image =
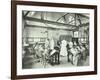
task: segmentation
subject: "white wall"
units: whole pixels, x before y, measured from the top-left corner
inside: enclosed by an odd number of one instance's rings
[[[25,30],[25,36],[28,37],[47,37],[47,33],[44,31],[47,31],[46,27],[45,29],[43,28],[36,28],[30,27],[26,27]],[[38,32],[38,33],[37,34],[37,32]]]
[[[45,28],[35,28],[31,27],[27,27],[23,30],[25,30],[24,33],[23,37],[42,37],[46,38],[47,36],[47,32],[45,31],[48,31],[48,36],[49,38],[54,37],[59,39],[60,35],[69,35],[73,36],[73,32],[72,31],[60,30],[56,30],[48,29],[48,30]],[[37,34],[37,32],[38,32],[38,33]]]
[[[11,21],[10,18],[11,18],[10,14],[11,16],[10,11],[10,0],[0,0],[0,80],[10,80],[10,71],[11,59],[10,61],[11,57],[11,53],[10,51],[11,47],[10,49],[11,45],[10,47],[11,41],[11,28],[10,30],[11,25]],[[99,55],[100,51],[100,48],[98,51],[98,73],[97,75],[79,76],[62,77],[54,78],[50,78],[36,79],[33,80],[58,80],[56,79],[61,80],[100,80],[100,57],[99,59],[100,53]],[[100,13],[100,0],[35,0],[38,1],[44,1],[55,2],[66,3],[70,3],[85,4],[97,4],[98,6],[98,23],[100,22],[100,17],[99,19]],[[100,24],[98,24],[98,33],[99,35],[100,33],[100,26],[99,28]],[[100,41],[100,36],[98,35],[98,41]],[[100,46],[100,42],[98,42],[98,49]]]

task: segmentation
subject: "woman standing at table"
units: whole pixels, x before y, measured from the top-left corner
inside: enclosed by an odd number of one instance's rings
[[[67,41],[66,40],[62,40],[61,42],[61,46],[60,55],[62,55],[64,57],[68,58],[67,56],[68,54],[67,49],[66,45],[67,47]],[[67,58],[67,60],[68,60],[68,59]]]

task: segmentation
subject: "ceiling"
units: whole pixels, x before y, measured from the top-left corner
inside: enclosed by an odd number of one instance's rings
[[[23,26],[28,27],[37,27],[46,28],[57,29],[72,30],[76,30],[80,28],[81,27],[83,27],[87,29],[89,26],[89,14],[85,13],[80,13],[82,14],[78,13],[72,13],[58,12],[46,12],[40,11],[42,12],[38,11],[25,11],[21,12],[23,13],[23,19],[25,23],[25,25]]]

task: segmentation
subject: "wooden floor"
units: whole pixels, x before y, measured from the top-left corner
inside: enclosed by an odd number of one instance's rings
[[[47,62],[44,62],[39,59],[34,59],[33,55],[29,55],[25,56],[22,63],[23,63],[22,67],[23,65],[23,69],[30,69],[34,68],[32,69],[37,68],[50,68],[54,67],[52,68],[65,67],[71,67],[76,66],[72,64],[70,64],[72,63],[67,61],[67,57],[61,56],[60,57],[60,64],[56,65],[52,65]],[[89,57],[87,57],[86,61],[85,59],[82,65],[79,66],[88,66],[89,64]],[[47,64],[44,64],[45,63]]]

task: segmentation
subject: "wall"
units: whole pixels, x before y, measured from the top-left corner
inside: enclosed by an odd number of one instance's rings
[[[47,38],[48,36],[49,39],[54,38],[58,40],[59,40],[61,34],[62,35],[68,35],[73,36],[73,32],[72,31],[62,30],[51,29],[43,28],[38,28],[34,27],[36,28],[32,27],[25,27],[23,35],[23,37],[30,37],[43,38]],[[38,32],[38,33],[37,34],[37,32]]]
[[[43,28],[36,28],[30,27],[26,27],[25,30],[25,36],[28,37],[47,37],[47,33],[44,31],[47,31],[46,27],[45,29]],[[37,34],[37,32],[38,32],[38,33]]]
[[[9,15],[11,15],[10,10],[10,0],[0,0],[0,80],[10,80],[10,68],[11,62],[10,64],[11,60],[11,53],[10,48],[11,50],[10,46],[11,48],[11,27],[10,29],[11,25],[11,19],[10,21],[11,16]],[[85,76],[87,75],[81,76],[75,76],[67,77],[51,78],[35,79],[33,80],[58,80],[56,79],[61,80],[100,80],[100,61],[99,63],[100,59],[99,57],[100,55],[100,51],[99,46],[100,48],[100,42],[98,42],[98,50],[99,48],[98,53],[98,75],[89,75]],[[100,13],[100,0],[49,0],[48,1],[50,2],[54,1],[52,2],[68,3],[72,3],[85,4],[97,4],[98,6],[98,23],[100,22],[100,17],[99,19]],[[99,35],[100,33],[100,26],[99,28],[100,24],[98,24],[98,33]],[[37,0],[35,1],[47,1],[47,0]],[[98,41],[100,41],[100,36],[98,35]]]

